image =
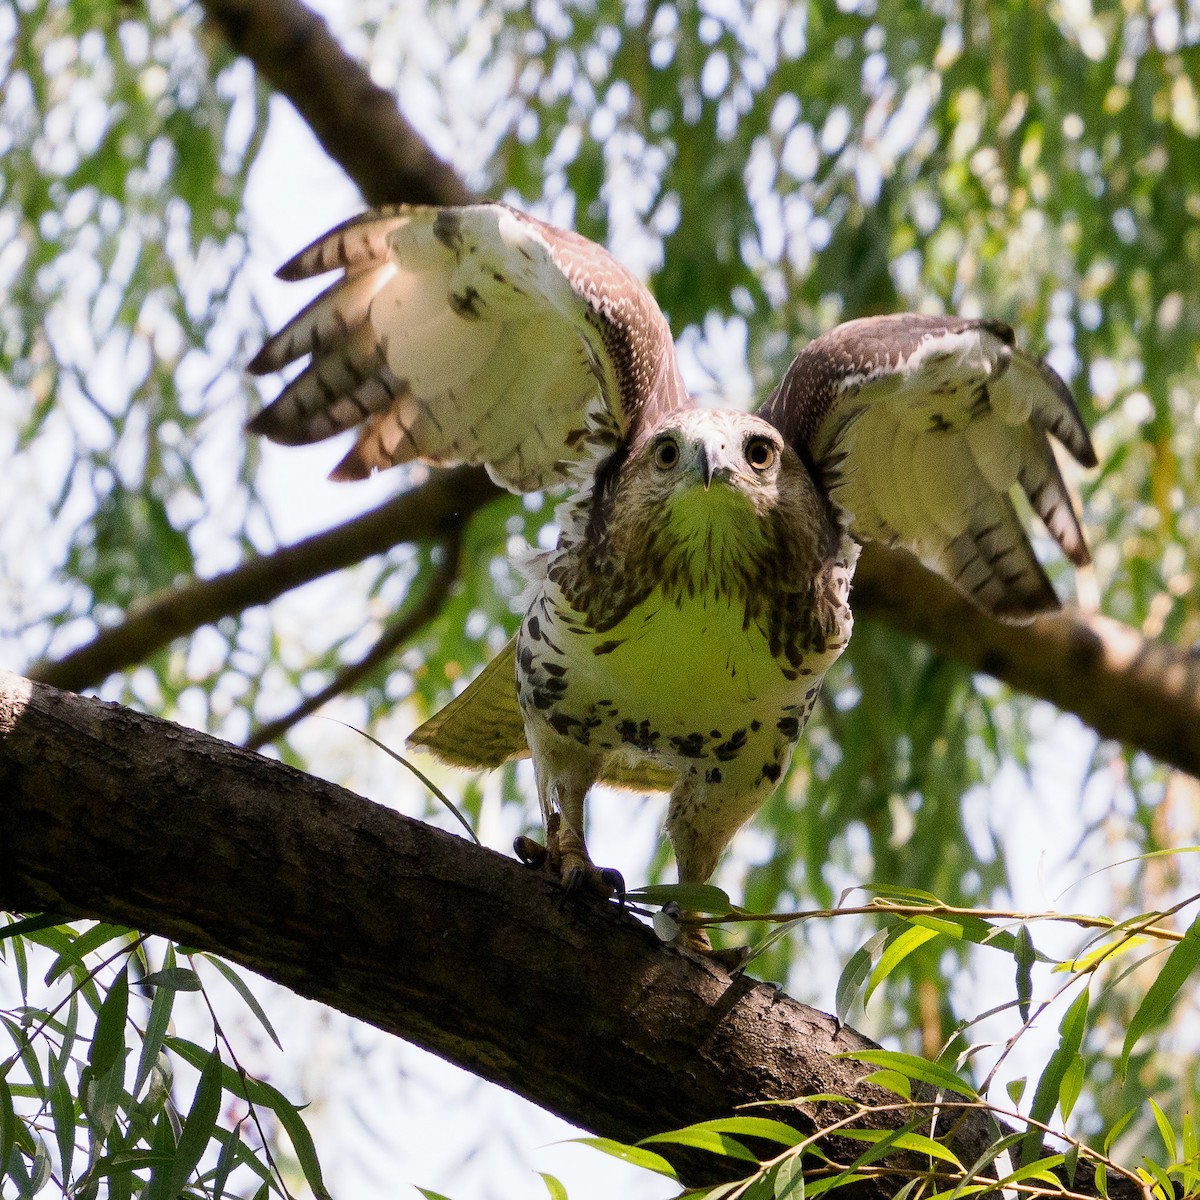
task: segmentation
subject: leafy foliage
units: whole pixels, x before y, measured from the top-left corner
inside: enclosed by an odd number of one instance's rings
[[[281,1170],[266,1135],[266,1127],[278,1124],[314,1196],[326,1195],[314,1147],[297,1108],[269,1083],[250,1077],[234,1057],[199,969],[204,961],[230,982],[273,1041],[271,1024],[243,980],[221,961],[162,945],[126,929],[102,924],[78,928],[39,917],[0,926],[0,952],[14,970],[20,1002],[0,1010],[0,1021],[14,1048],[0,1063],[0,1178],[6,1196],[31,1196],[52,1185],[62,1195],[144,1196],[148,1200],[171,1200],[182,1195],[290,1195],[287,1169]],[[175,1018],[195,1023],[197,1014],[177,1013],[180,995],[198,994],[207,1012],[211,1044],[208,1049],[169,1031]],[[181,1067],[197,1078],[190,1097]],[[152,955],[162,964],[150,970]]]
[[[520,202],[602,240],[647,275],[681,342],[692,388],[739,403],[761,398],[801,343],[839,319],[906,306],[1001,316],[1070,379],[1100,448],[1101,471],[1078,479],[1096,565],[1080,582],[1084,603],[1184,646],[1200,639],[1200,422],[1200,18],[1194,5],[948,5],[909,0],[802,4],[439,0],[428,17],[364,3],[354,44],[428,137],[481,190]],[[185,5],[99,6],[79,0],[23,0],[0,16],[0,446],[13,463],[0,477],[0,653],[12,667],[60,657],[161,590],[216,573],[276,542],[282,512],[259,493],[260,451],[239,432],[250,400],[239,370],[259,332],[252,171],[269,131],[266,93]],[[1009,1090],[1043,1123],[1057,1111],[1079,1139],[1130,1162],[1154,1145],[1157,1168],[1196,1190],[1196,1036],[1185,1015],[1195,996],[1196,922],[1182,935],[1172,922],[1198,889],[1192,860],[1155,853],[1198,838],[1196,786],[1139,756],[1094,744],[1085,777],[1057,785],[1046,805],[1080,813],[1062,851],[1074,881],[1120,857],[1131,861],[1084,883],[1087,906],[1107,913],[1083,947],[1051,942],[1041,913],[1003,916],[1041,847],[1010,794],[1030,778],[1054,719],[1044,710],[865,620],[830,681],[787,784],[769,802],[721,882],[741,898],[680,896],[761,945],[753,969],[862,1021],[913,1057],[878,1066],[894,1084],[919,1053],[969,1072],[1019,1053],[1040,1018],[1059,1034]],[[23,1000],[4,1020],[14,1047],[0,1083],[0,1160],[23,1195],[53,1179],[159,1191],[278,1180],[238,1125],[212,1118],[214,1096],[273,1113],[303,1160],[307,1143],[279,1098],[166,1028],[176,1000],[201,976],[125,931],[13,926],[3,948]],[[273,606],[224,618],[102,683],[106,694],[238,739],[339,677],[436,578],[448,546],[403,546]],[[465,531],[458,587],[397,658],[376,665],[336,712],[393,744],[481,667],[514,628],[508,543],[553,538],[553,505],[538,498],[490,505]],[[527,776],[508,768],[496,784],[471,781],[455,799],[470,819],[535,820]],[[351,780],[367,771],[357,741],[330,743],[306,723],[275,743],[282,757]],[[27,994],[33,956],[50,953],[73,999],[39,1010]],[[760,1194],[802,1195],[794,1146],[753,1177]],[[989,1014],[972,974],[1001,957],[1012,988]],[[174,1097],[162,1047],[198,1079]],[[1012,1145],[1033,1175],[1046,1167],[1029,1141]],[[843,894],[861,886],[874,899],[849,916]],[[660,883],[666,856],[646,851],[644,875]],[[134,1069],[132,1011],[145,1023]]]

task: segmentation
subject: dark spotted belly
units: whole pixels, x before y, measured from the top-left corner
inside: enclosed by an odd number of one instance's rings
[[[526,722],[552,731],[600,761],[650,759],[676,770],[702,774],[709,783],[738,781],[740,786],[760,786],[778,779],[815,702],[825,671],[846,641],[794,664],[772,656],[766,637],[729,605],[697,599],[678,604],[653,596],[617,626],[598,635],[587,630],[569,607],[557,605],[549,588],[536,598],[521,626],[517,650],[518,694]]]

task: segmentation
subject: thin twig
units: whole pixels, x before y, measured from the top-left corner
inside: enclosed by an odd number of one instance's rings
[[[1082,927],[1121,932],[1121,924],[1109,918],[1084,914],[1062,914],[1051,912],[1014,912],[1010,910],[960,907],[945,905],[914,905],[879,902],[870,904],[827,909],[772,912],[763,914],[737,911],[717,917],[695,919],[694,924],[704,926],[734,923],[759,922],[776,924],[802,920],[850,915],[892,915],[906,918],[922,916],[935,917],[972,917],[1005,920],[1022,924],[1043,921],[1058,921]],[[1175,930],[1155,925],[1138,925],[1135,932],[1167,941],[1180,942],[1184,935]],[[1152,914],[1149,919],[1156,920],[1199,898],[1194,896],[1168,912]]]
[[[277,740],[300,720],[314,712],[331,699],[349,690],[419,632],[441,610],[459,573],[461,556],[461,531],[455,528],[442,545],[444,557],[420,599],[396,618],[385,630],[368,652],[359,661],[344,668],[322,689],[301,702],[290,712],[251,731],[245,743],[246,748],[256,750]]]

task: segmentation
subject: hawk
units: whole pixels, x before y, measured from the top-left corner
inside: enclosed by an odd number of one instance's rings
[[[311,354],[310,362],[248,428],[286,445],[309,443],[358,426],[357,441],[331,474],[347,481],[402,462],[483,464],[495,481],[516,492],[565,487],[556,548],[528,555],[520,631],[469,687],[408,740],[457,765],[488,768],[531,752],[547,837],[547,858],[570,887],[593,883],[609,893],[616,880],[590,863],[584,837],[585,796],[596,781],[670,790],[666,824],[682,883],[705,881],[731,837],[760,807],[782,778],[827,672],[851,634],[850,586],[861,542],[909,548],[987,613],[1016,622],[1059,605],[1012,502],[1019,489],[1070,561],[1085,565],[1089,552],[1050,443],[1052,437],[1087,467],[1097,456],[1068,387],[1049,366],[1017,349],[1012,329],[996,320],[905,314],[849,321],[806,346],[756,413],[699,407],[682,382],[668,325],[650,292],[599,245],[497,203],[458,208],[390,207],[365,213],[332,230],[279,269],[287,281],[340,269],[340,277],[263,346],[248,368],[262,375]],[[708,950],[704,930],[684,926],[683,943]]]

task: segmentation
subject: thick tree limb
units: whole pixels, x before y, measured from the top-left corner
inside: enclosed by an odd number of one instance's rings
[[[472,202],[473,196],[446,162],[437,157],[399,110],[393,95],[374,83],[367,72],[333,38],[325,21],[297,0],[203,0],[204,12],[234,51],[251,59],[259,75],[290,101],[315,134],[327,154],[344,169],[370,204],[397,202],[456,205]]]
[[[558,884],[505,858],[267,759],[165,721],[0,674],[0,910],[50,912],[109,920],[213,950],[309,996],[417,1043],[597,1133],[626,1140],[731,1112],[741,1103],[822,1091],[871,1099],[886,1096],[859,1083],[863,1067],[830,1055],[871,1045],[865,1038],[777,992],[666,948],[644,926],[612,905],[586,900],[562,904]],[[985,1123],[968,1118],[956,1149],[970,1163],[989,1140]],[[809,1130],[842,1115],[827,1107],[772,1111]],[[881,1200],[895,1189],[885,1180],[867,1180],[846,1193],[858,1200]],[[712,1178],[715,1159],[680,1161],[693,1179]]]

